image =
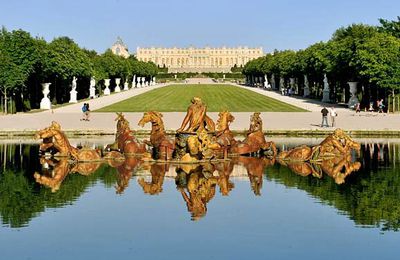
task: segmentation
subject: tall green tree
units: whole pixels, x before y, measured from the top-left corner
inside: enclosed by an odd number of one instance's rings
[[[22,30],[16,30],[9,32],[3,27],[0,33],[0,57],[1,61],[0,80],[0,87],[6,101],[8,96],[12,92],[17,92],[22,93],[26,82],[30,74],[34,72],[35,66],[38,62],[40,58],[34,38],[31,37],[29,33]],[[5,111],[7,114],[7,102],[5,102]]]
[[[393,20],[391,21],[383,19],[379,19],[380,24],[382,25],[378,27],[378,29],[379,31],[388,33],[395,37],[400,38],[400,16],[397,16],[397,21]]]

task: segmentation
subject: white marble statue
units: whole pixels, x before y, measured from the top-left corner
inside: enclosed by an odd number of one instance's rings
[[[324,84],[323,93],[323,97],[322,102],[330,102],[330,92],[328,80],[326,74],[324,74],[324,81],[323,79]]]
[[[125,91],[129,90],[129,84],[127,78],[124,83],[124,87],[123,90]]]
[[[268,81],[268,78],[266,74],[265,73],[264,80],[264,88],[269,89],[271,89],[271,85]]]
[[[136,73],[133,77],[132,84],[132,88],[136,88]]]
[[[77,90],[76,92],[77,84],[77,79],[74,75],[72,82],[72,90],[70,92],[70,98],[69,103],[77,103]]]
[[[283,89],[284,91],[284,80],[281,76],[280,78],[279,85],[279,90],[281,93]]]
[[[89,91],[89,97],[91,98],[95,98],[95,83],[96,85],[94,77],[91,77]]]
[[[349,89],[351,96],[348,102],[348,107],[350,108],[354,108],[359,102],[359,101],[356,95],[357,93],[357,86],[358,82],[348,82],[350,89]]]
[[[304,75],[304,92],[303,97],[308,97],[310,94],[309,82],[308,81],[307,75]]]

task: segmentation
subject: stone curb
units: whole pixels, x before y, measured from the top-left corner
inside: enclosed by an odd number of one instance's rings
[[[276,136],[299,137],[310,137],[325,136],[328,134],[333,132],[333,129],[328,129],[324,130],[320,129],[316,130],[292,129],[290,130],[264,130],[264,133],[268,136]],[[400,130],[345,130],[345,132],[351,136],[356,137],[381,137],[400,138]],[[68,137],[101,136],[114,136],[116,131],[92,129],[86,130],[64,130],[64,132]],[[0,130],[0,139],[26,138],[33,138],[37,130]],[[141,136],[150,134],[150,130],[134,130],[135,135]],[[246,134],[246,131],[232,130],[233,134],[242,135]],[[165,132],[169,135],[174,135],[176,131],[168,130]]]

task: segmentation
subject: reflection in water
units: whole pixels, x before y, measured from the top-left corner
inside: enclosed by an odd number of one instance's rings
[[[3,223],[13,227],[25,226],[29,221],[47,208],[56,207],[71,204],[93,185],[99,181],[109,188],[114,186],[118,194],[122,194],[127,189],[132,176],[141,175],[137,181],[145,194],[154,195],[162,193],[165,178],[174,178],[177,190],[182,198],[193,220],[198,220],[206,216],[208,203],[216,196],[217,189],[222,196],[228,196],[235,187],[232,178],[248,178],[251,189],[255,195],[261,196],[264,178],[283,184],[288,187],[295,187],[303,190],[324,203],[335,206],[338,210],[347,215],[359,226],[380,226],[385,230],[398,230],[400,226],[400,209],[395,205],[400,205],[400,179],[396,171],[399,158],[399,145],[388,142],[362,142],[360,155],[351,154],[347,156],[325,159],[317,162],[277,163],[272,159],[245,157],[239,157],[218,163],[197,165],[176,165],[144,163],[136,157],[129,157],[124,161],[111,161],[107,163],[86,163],[72,164],[66,160],[52,160],[44,158],[37,160],[38,146],[26,144],[0,144],[1,171],[0,178],[0,212]],[[282,150],[285,143],[278,144],[278,148]],[[356,161],[359,156],[361,162]]]

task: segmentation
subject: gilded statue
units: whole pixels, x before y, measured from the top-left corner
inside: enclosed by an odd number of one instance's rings
[[[341,156],[348,154],[352,149],[359,151],[360,149],[360,144],[356,142],[346,135],[342,129],[337,129],[327,137],[317,146],[311,147],[304,145],[294,148],[288,151],[282,151],[278,156],[278,160],[304,161],[313,161],[322,160],[322,158]]]
[[[35,136],[36,139],[44,139],[39,149],[40,151],[45,152],[51,148],[55,148],[57,152],[54,156],[59,157],[67,157],[73,159],[77,161],[95,161],[101,160],[101,156],[99,151],[92,149],[85,149],[87,148],[79,149],[72,146],[69,141],[65,134],[61,129],[61,126],[57,122],[53,121],[50,126],[44,129],[38,131]]]
[[[242,154],[248,154],[259,153],[268,155],[275,156],[277,152],[275,144],[272,142],[266,142],[264,134],[262,130],[262,120],[259,112],[255,112],[250,119],[250,126],[248,131],[244,140],[235,144],[231,149],[231,153]]]
[[[35,136],[36,139],[44,139],[43,143],[40,144],[39,151],[46,152],[50,148],[54,147],[58,153],[55,155],[62,157],[68,157],[73,154],[77,155],[78,149],[70,145],[69,141],[65,134],[61,129],[61,126],[57,122],[53,121],[49,127],[48,127],[38,131]]]
[[[146,152],[146,147],[144,143],[139,142],[133,134],[132,130],[130,129],[129,122],[127,121],[122,113],[117,113],[117,117],[116,117],[115,121],[117,121],[117,131],[115,141],[113,144],[107,146],[107,148],[113,150],[117,150],[125,154],[142,154]]]
[[[169,138],[167,136],[165,132],[164,124],[162,119],[163,115],[156,111],[148,111],[150,112],[145,112],[138,124],[139,126],[144,127],[145,124],[150,122],[152,126],[150,137],[150,141],[146,141],[144,142],[152,147],[152,158],[156,160],[168,160],[172,159],[172,155],[175,148],[175,142]]]
[[[206,105],[202,101],[200,97],[193,97],[191,101],[192,104],[188,107],[186,116],[185,117],[180,128],[176,132],[194,132],[201,131],[205,130],[211,132],[215,131],[215,125],[212,119],[206,115],[207,109]]]
[[[219,112],[219,117],[217,121],[217,127],[216,131],[217,143],[223,147],[230,147],[236,144],[237,141],[234,138],[234,136],[229,127],[230,123],[232,123],[235,119],[235,118],[230,112],[225,110],[226,111]]]
[[[334,155],[343,154],[347,153],[352,149],[359,151],[360,149],[360,144],[356,142],[349,137],[345,133],[342,129],[336,129],[332,134],[325,138],[320,144],[321,147],[320,152],[322,156],[327,155]]]

